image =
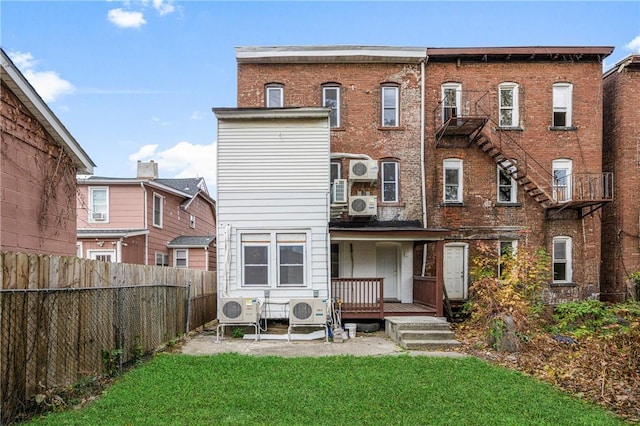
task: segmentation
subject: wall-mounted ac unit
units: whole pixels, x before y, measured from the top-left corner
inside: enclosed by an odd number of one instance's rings
[[[331,204],[346,204],[348,199],[348,191],[347,180],[343,179],[334,179],[332,190],[332,195]]]
[[[106,219],[106,213],[102,212],[93,212],[92,215],[92,219],[95,221],[105,221]]]
[[[257,323],[258,319],[259,304],[256,299],[248,298],[221,298],[220,303],[221,305],[219,323]]]
[[[349,169],[349,179],[353,181],[368,181],[377,180],[379,167],[377,160],[350,160]]]
[[[351,196],[349,199],[349,214],[352,216],[373,216],[377,215],[377,196]]]
[[[327,320],[327,299],[315,298],[309,299],[291,299],[289,303],[290,309],[290,314],[289,323],[297,325],[302,324],[325,325]]]

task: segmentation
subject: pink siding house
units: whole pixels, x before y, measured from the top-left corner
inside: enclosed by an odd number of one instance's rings
[[[74,200],[76,192],[76,173],[93,173],[94,163],[13,63],[4,50],[0,50],[1,69],[0,144],[0,250],[38,254],[63,255],[74,255],[76,251],[76,204]]]
[[[138,162],[137,178],[120,178],[91,176],[78,178],[77,217],[77,256],[87,258],[116,262],[212,270],[216,269],[215,231],[216,227],[215,212],[215,202],[209,195],[204,178],[166,179],[158,178],[158,163],[152,162]]]

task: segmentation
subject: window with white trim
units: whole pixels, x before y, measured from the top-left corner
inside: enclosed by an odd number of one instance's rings
[[[443,165],[444,176],[443,177],[443,201],[446,203],[461,203],[463,200],[462,196],[463,192],[462,193],[463,162],[459,159],[445,159]]]
[[[242,244],[242,282],[243,286],[266,286],[270,284],[269,275],[269,256],[270,234],[242,234],[241,238]]]
[[[557,159],[552,161],[553,185],[553,197],[558,202],[564,202],[572,200],[572,160],[568,159]]]
[[[515,179],[500,166],[497,166],[497,184],[498,202],[503,203],[517,203],[517,184]],[[513,171],[513,167],[509,169]]]
[[[518,94],[518,84],[508,82],[499,84],[499,127],[519,127]]]
[[[155,255],[155,265],[158,266],[169,266],[169,255],[166,253],[156,252]]]
[[[344,194],[336,194],[336,190],[335,181],[337,179],[341,179],[341,170],[342,166],[341,162],[335,161],[330,162],[330,184],[331,204],[335,204],[336,200],[340,200],[344,198]]]
[[[164,197],[158,194],[154,193],[153,196],[153,226],[162,228],[163,224],[163,213]]]
[[[196,224],[196,216],[191,214],[189,220],[189,224],[190,228],[196,229],[195,228]]]
[[[446,83],[442,85],[442,112],[443,122],[446,122],[448,119],[461,116],[462,90],[462,85],[459,83]]]
[[[572,93],[573,85],[569,83],[555,83],[553,86],[553,127],[572,127]]]
[[[512,260],[515,255],[517,246],[517,241],[513,240],[500,240],[499,243],[499,248],[498,271],[498,277],[502,277],[503,273],[503,266],[504,262],[509,262],[507,261]]]
[[[382,86],[381,90],[382,98],[382,127],[399,127],[399,88],[396,86]]]
[[[270,108],[280,108],[284,106],[284,86],[280,84],[270,84],[265,86],[265,107]]]
[[[382,164],[381,182],[382,180],[382,202],[395,203],[399,201],[399,163],[395,161],[383,161]]]
[[[571,237],[563,236],[553,237],[553,252],[552,256],[553,260],[553,283],[568,283],[572,282],[572,241]]]
[[[341,123],[340,116],[340,86],[336,85],[325,85],[322,89],[322,97],[323,95],[322,105],[325,107],[331,108],[330,116],[329,116],[331,128],[336,128],[340,127]]]
[[[89,187],[89,202],[88,219],[89,223],[101,223],[108,222],[109,218],[108,216],[109,208],[109,187]]]
[[[174,249],[174,267],[179,268],[187,268],[188,266],[188,250],[186,249]]]
[[[306,234],[277,234],[276,239],[277,243],[278,281],[278,286],[301,286],[305,285],[305,256]]]

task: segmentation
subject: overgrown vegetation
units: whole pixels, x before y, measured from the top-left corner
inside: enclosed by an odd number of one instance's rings
[[[462,359],[405,356],[292,358],[230,354],[211,356],[195,356],[163,354],[124,375],[97,400],[83,409],[50,414],[32,423],[37,424],[122,424],[149,425],[164,424],[331,425],[365,424],[372,425],[513,425],[517,424],[556,425],[621,425],[621,421],[605,411],[522,374],[494,366],[473,357]]]

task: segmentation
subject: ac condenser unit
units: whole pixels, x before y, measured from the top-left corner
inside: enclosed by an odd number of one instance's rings
[[[379,167],[377,160],[350,160],[349,171],[349,179],[353,181],[368,181],[377,180]]]
[[[351,196],[349,200],[349,214],[352,216],[373,216],[377,215],[377,196]]]
[[[291,299],[289,303],[290,307],[290,324],[302,324],[325,325],[327,320],[327,299],[315,298],[309,299]]]
[[[259,304],[256,299],[248,298],[223,298],[219,300],[221,304],[219,323],[257,323],[258,319]]]
[[[343,179],[335,179],[333,184],[332,191],[332,195],[331,204],[347,204],[348,195],[347,190],[348,192],[347,180]]]

